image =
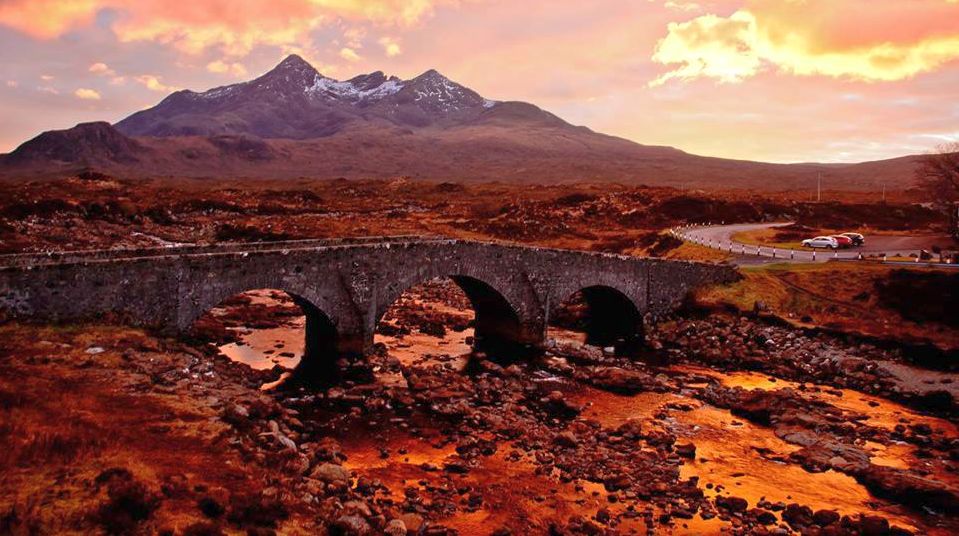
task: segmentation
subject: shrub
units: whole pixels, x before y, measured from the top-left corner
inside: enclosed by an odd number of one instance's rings
[[[159,506],[161,499],[141,482],[136,481],[128,470],[121,468],[113,468],[103,472],[96,479],[97,484],[107,483],[107,498],[99,507],[96,513],[96,519],[108,534],[128,534],[135,531],[139,524],[149,519]]]

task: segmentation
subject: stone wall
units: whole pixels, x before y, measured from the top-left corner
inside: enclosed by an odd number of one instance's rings
[[[520,344],[535,345],[543,341],[550,314],[576,291],[592,287],[614,289],[632,303],[639,316],[663,314],[677,307],[692,288],[705,283],[730,281],[739,277],[733,268],[721,265],[637,258],[604,254],[443,239],[392,239],[379,241],[308,241],[207,247],[66,254],[54,257],[21,255],[0,258],[0,308],[17,317],[59,322],[93,318],[106,314],[118,315],[135,323],[172,332],[185,332],[199,316],[231,296],[252,289],[267,288],[287,291],[312,316],[324,315],[335,329],[337,351],[360,354],[370,349],[376,324],[389,307],[406,289],[438,277],[452,277],[475,303],[477,336],[504,339]]]

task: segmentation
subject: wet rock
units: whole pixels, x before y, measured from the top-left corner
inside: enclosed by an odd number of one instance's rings
[[[477,364],[480,369],[487,373],[497,376],[501,376],[505,375],[505,371],[504,367],[488,359],[476,358]]]
[[[552,352],[558,355],[570,358],[572,360],[583,363],[591,363],[602,362],[605,357],[601,349],[592,346],[580,344],[559,343],[552,346]]]
[[[798,529],[813,524],[813,510],[809,507],[795,503],[791,503],[786,506],[781,515],[783,520],[793,527]]]
[[[839,513],[833,510],[826,510],[822,509],[816,511],[813,515],[812,521],[817,525],[825,527],[839,521],[841,517]]]
[[[857,480],[878,496],[918,508],[931,508],[940,512],[954,515],[959,513],[959,489],[942,482],[923,477],[911,472],[895,468],[870,464],[864,469],[853,473]]]
[[[424,522],[423,516],[415,513],[404,513],[398,519],[403,522],[409,533],[417,534],[423,526]]]
[[[295,453],[287,460],[286,467],[287,471],[294,474],[301,475],[308,473],[311,467],[311,462],[308,456],[300,453]]]
[[[791,454],[790,458],[798,462],[807,470],[811,472],[820,472],[832,469],[852,473],[862,470],[870,466],[869,455],[857,447],[824,438]]]
[[[369,523],[364,518],[357,515],[343,515],[336,520],[331,528],[331,533],[335,535],[350,536],[365,536],[373,534],[373,529]]]
[[[252,427],[252,423],[250,418],[250,414],[246,407],[238,404],[230,404],[222,411],[221,418],[226,422],[241,430],[245,430]]]
[[[355,490],[359,493],[365,495],[370,495],[375,492],[377,485],[376,481],[372,480],[365,476],[360,475],[356,481]]]
[[[545,397],[543,405],[544,409],[552,416],[568,419],[576,416],[580,414],[583,408],[579,405],[572,403],[566,399],[562,392],[558,391],[552,391]]]
[[[696,452],[696,448],[695,444],[691,443],[678,443],[674,445],[674,449],[677,455],[684,458],[690,459],[694,459]]]
[[[660,391],[664,387],[659,381],[649,374],[635,370],[629,370],[617,367],[585,367],[584,369],[576,372],[576,379],[606,390],[623,394],[634,394],[649,391]]]
[[[558,434],[554,437],[553,442],[557,445],[561,447],[570,448],[575,448],[579,445],[579,441],[575,435],[571,431],[566,431]]]
[[[421,532],[422,536],[456,536],[456,532],[453,530],[441,525],[435,524],[431,524],[431,525],[424,527]]]
[[[748,507],[748,501],[742,498],[733,496],[717,496],[715,501],[717,506],[733,512],[745,512]]]
[[[321,461],[338,463],[347,460],[342,451],[341,445],[335,440],[331,438],[324,438],[317,443],[309,445],[304,445],[304,448],[313,452],[313,456],[317,461]]]
[[[626,489],[631,485],[631,481],[627,474],[621,474],[607,476],[603,481],[603,485],[606,490],[611,492]]]
[[[327,483],[337,483],[341,484],[349,482],[351,478],[350,471],[341,466],[331,463],[322,463],[312,470],[311,477]]]
[[[932,435],[933,431],[931,427],[925,423],[916,423],[918,424],[913,424],[909,427],[914,433],[918,435],[927,436]]]
[[[778,520],[775,514],[767,510],[760,508],[755,508],[750,510],[749,509],[749,514],[758,522],[764,525],[771,525],[776,524]]]
[[[458,474],[467,474],[470,470],[470,466],[465,460],[457,456],[455,456],[446,460],[443,465],[444,472]]]
[[[644,436],[648,444],[652,446],[668,449],[672,447],[676,440],[676,436],[664,429],[656,429],[645,432]]]
[[[955,415],[959,410],[959,404],[950,391],[942,390],[930,390],[922,393],[911,394],[908,398],[917,406],[932,412],[949,415]]]
[[[884,536],[890,534],[890,525],[887,519],[877,516],[863,515],[859,521],[859,527],[863,536]]]
[[[446,335],[446,328],[442,321],[428,321],[419,326],[419,330],[421,333],[435,337],[441,338]]]
[[[297,450],[297,446],[295,442],[283,433],[278,432],[273,435],[279,445],[283,448],[294,452]]]
[[[367,518],[372,517],[373,513],[369,506],[364,501],[348,501],[343,504],[343,512],[347,515],[355,515]]]
[[[604,508],[598,510],[595,516],[596,521],[603,524],[608,525],[611,520],[611,516],[609,510]]]
[[[592,521],[579,516],[575,516],[570,518],[565,531],[561,529],[551,530],[549,534],[572,534],[595,535],[603,534],[604,530],[603,528]]]
[[[642,423],[640,419],[631,418],[619,426],[616,431],[617,434],[625,438],[636,440],[643,438]]]
[[[383,532],[387,536],[406,536],[408,531],[406,525],[402,519],[391,519],[386,525]]]

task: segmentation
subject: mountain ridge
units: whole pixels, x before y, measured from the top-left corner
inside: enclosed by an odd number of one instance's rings
[[[435,180],[553,182],[599,181],[706,188],[753,188],[763,190],[807,189],[821,174],[831,185],[854,190],[876,189],[881,185],[905,188],[913,186],[916,156],[855,164],[777,164],[698,156],[670,147],[644,145],[574,125],[528,102],[491,100],[431,69],[406,81],[378,70],[341,81],[323,75],[299,56],[290,55],[261,77],[200,92],[181,90],[170,94],[153,107],[136,112],[112,125],[102,122],[80,124],[73,128],[42,133],[0,158],[0,176],[51,175],[88,167],[132,177],[323,178],[384,178],[403,176]]]
[[[122,133],[129,136],[148,136],[159,137],[193,135],[247,134],[265,138],[308,139],[332,135],[357,122],[417,128],[430,126],[451,127],[479,121],[500,103],[482,97],[473,90],[454,82],[433,69],[407,80],[376,71],[341,81],[323,75],[299,56],[291,55],[268,72],[252,80],[215,88],[202,92],[182,90],[170,95],[155,106],[135,113],[113,125]],[[529,119],[545,120],[548,113],[536,108]],[[552,122],[559,126],[561,120],[552,116]]]

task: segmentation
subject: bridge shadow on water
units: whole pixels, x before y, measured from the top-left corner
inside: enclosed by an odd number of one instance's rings
[[[624,295],[616,289],[605,286],[590,286],[575,292],[555,308],[549,322],[550,327],[581,335],[576,337],[581,343],[606,349],[619,356],[637,356],[644,351],[643,318],[635,305]]]

